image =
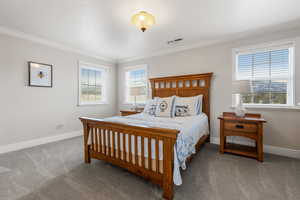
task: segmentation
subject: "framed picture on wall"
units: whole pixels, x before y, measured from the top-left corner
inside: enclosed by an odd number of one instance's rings
[[[29,86],[34,87],[52,87],[53,85],[52,80],[53,82],[53,66],[49,64],[46,64],[33,62],[29,61],[31,62],[28,62],[29,74]]]

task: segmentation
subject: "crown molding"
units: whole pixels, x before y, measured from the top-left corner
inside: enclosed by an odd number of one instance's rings
[[[66,45],[62,44],[49,40],[36,36],[19,31],[1,26],[0,27],[0,34],[2,34],[18,38],[30,41],[36,43],[40,44],[57,49],[64,51],[70,52],[98,59],[112,64],[116,64],[116,59],[104,56],[94,53],[86,51],[73,48]]]
[[[159,51],[154,52],[131,57],[126,58],[122,59],[117,59],[117,63],[120,64],[122,64],[128,62],[139,60],[152,57],[161,56],[171,54],[188,50],[197,48],[204,47],[212,45],[219,43],[225,42],[228,40],[223,40],[216,40],[203,42],[194,44],[186,45],[182,45],[174,47],[166,48]]]

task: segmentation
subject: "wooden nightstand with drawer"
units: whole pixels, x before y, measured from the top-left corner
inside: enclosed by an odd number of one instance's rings
[[[226,152],[245,156],[255,158],[262,162],[263,160],[263,125],[266,121],[262,119],[260,114],[253,114],[247,113],[244,118],[238,117],[233,113],[228,112],[224,112],[222,116],[219,117],[220,121],[220,152],[222,153]],[[245,137],[251,139],[255,141],[255,147],[253,147],[228,143],[226,141],[226,136],[240,136]]]

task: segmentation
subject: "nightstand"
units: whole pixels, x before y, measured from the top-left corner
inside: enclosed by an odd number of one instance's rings
[[[121,115],[122,116],[126,116],[136,114],[143,112],[141,111],[127,110],[122,110],[120,111]]]
[[[262,118],[260,114],[252,114],[248,113],[243,117],[237,117],[234,113],[228,112],[224,112],[222,116],[218,117],[220,120],[220,153],[224,153],[224,152],[236,154],[254,158],[262,162],[263,162],[263,125],[266,121]],[[248,146],[229,143],[226,142],[226,136],[238,136],[245,137],[251,139],[255,141],[255,147]]]

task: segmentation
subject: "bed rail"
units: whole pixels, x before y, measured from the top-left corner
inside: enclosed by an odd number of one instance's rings
[[[103,160],[126,169],[131,172],[144,177],[161,186],[164,192],[163,197],[167,199],[172,199],[173,195],[173,154],[174,147],[179,131],[177,130],[158,128],[134,126],[104,121],[100,119],[81,117],[80,119],[83,124],[84,130],[84,146],[85,162],[90,163],[92,158]],[[162,150],[162,158],[160,158],[159,151],[160,147]]]

